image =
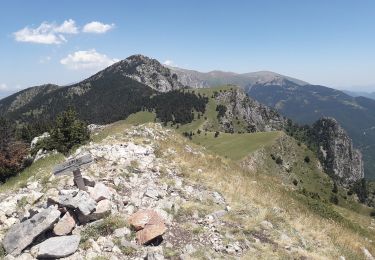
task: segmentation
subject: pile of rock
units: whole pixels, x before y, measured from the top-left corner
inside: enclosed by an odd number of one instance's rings
[[[2,242],[4,248],[9,255],[18,256],[26,249],[26,253],[37,258],[59,258],[66,257],[75,253],[78,249],[80,238],[79,232],[75,232],[75,228],[86,224],[91,221],[103,218],[111,214],[112,205],[111,200],[112,194],[109,188],[102,183],[98,183],[88,188],[88,192],[76,190],[60,190],[57,196],[48,197],[46,208],[39,211],[34,209],[33,215],[21,222],[14,224],[6,234]]]

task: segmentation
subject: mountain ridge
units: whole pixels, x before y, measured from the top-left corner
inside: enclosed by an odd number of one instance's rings
[[[171,121],[175,124],[185,124],[191,122],[195,117],[194,113],[200,113],[199,118],[205,110],[204,103],[209,101],[211,94],[214,101],[211,105],[214,113],[220,111],[213,125],[205,127],[213,131],[236,132],[253,132],[279,130],[284,130],[286,125],[286,119],[279,115],[276,111],[265,106],[249,97],[241,90],[234,86],[209,93],[203,93],[187,90],[179,80],[178,75],[172,72],[157,61],[141,55],[133,55],[126,59],[114,64],[79,83],[64,87],[57,88],[41,96],[36,95],[34,99],[29,100],[15,110],[8,109],[7,113],[2,113],[16,121],[50,120],[70,106],[74,107],[80,117],[90,123],[100,124],[113,122],[125,118],[131,114],[145,110],[156,110],[157,118],[165,123]],[[258,86],[260,81],[264,84],[271,84],[266,88],[271,88],[277,84],[291,84],[295,87],[299,85],[275,74],[262,73],[263,79],[257,78],[251,88]],[[345,142],[345,148],[350,152],[346,153],[351,155],[351,142]],[[363,177],[362,172],[355,174],[355,180]],[[13,98],[18,99],[16,94]],[[196,112],[192,112],[193,108]],[[342,157],[339,161],[343,161]],[[341,175],[341,171],[337,175]]]

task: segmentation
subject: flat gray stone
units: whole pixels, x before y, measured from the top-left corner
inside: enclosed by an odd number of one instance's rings
[[[52,228],[53,224],[57,222],[59,218],[61,213],[54,207],[50,207],[33,216],[32,218],[18,224],[12,226],[5,236],[2,243],[4,248],[8,254],[18,255],[28,246],[32,243],[35,238],[47,230]]]
[[[79,244],[80,240],[80,236],[78,235],[74,235],[70,236],[66,236],[54,237],[50,238],[35,247],[38,247],[38,251],[37,258],[53,258],[55,259],[69,256],[75,253],[78,249]]]
[[[96,207],[96,203],[90,196],[87,192],[83,191],[79,191],[74,197],[73,194],[59,195],[58,199],[50,198],[52,201],[64,207],[66,207],[72,209],[79,209],[79,210],[84,216],[88,215],[94,211]]]

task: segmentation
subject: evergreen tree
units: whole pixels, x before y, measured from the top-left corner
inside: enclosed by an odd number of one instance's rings
[[[51,136],[50,140],[51,144],[51,148],[57,149],[60,152],[66,154],[75,146],[83,143],[90,139],[90,134],[85,123],[77,118],[77,114],[71,107],[68,110],[62,113],[57,117],[54,125],[51,131]]]

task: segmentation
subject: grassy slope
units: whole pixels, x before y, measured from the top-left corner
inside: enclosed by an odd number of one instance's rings
[[[339,199],[339,203],[336,207],[327,202],[332,194],[332,183],[328,176],[321,172],[317,166],[318,162],[314,155],[304,145],[298,145],[296,141],[280,132],[248,134],[230,134],[220,133],[219,138],[214,138],[214,132],[203,132],[199,135],[195,134],[191,143],[187,138],[177,137],[177,141],[172,139],[163,144],[165,149],[172,147],[178,151],[175,158],[170,159],[185,165],[188,172],[192,172],[188,177],[211,186],[222,191],[233,204],[234,212],[251,210],[248,206],[249,201],[264,207],[262,211],[262,218],[305,234],[314,240],[319,240],[325,251],[321,250],[321,246],[308,245],[311,256],[336,258],[340,255],[344,255],[349,259],[362,259],[360,246],[364,245],[371,251],[374,245],[367,240],[375,240],[375,234],[367,227],[373,222],[369,216],[370,209],[356,202],[354,197],[347,196],[346,191],[340,189],[337,195]],[[0,186],[0,192],[25,185],[28,178],[34,176],[45,183],[53,166],[64,159],[60,154],[41,160],[13,179],[7,184]],[[121,134],[134,124],[154,121],[156,115],[146,112],[139,112],[122,121],[112,124],[93,138],[95,142],[100,142],[108,136]],[[177,133],[202,129],[203,125],[209,123],[214,126],[216,118],[216,104],[210,99],[205,116],[177,129]],[[186,144],[195,145],[205,146],[211,153],[201,160],[185,154],[183,150]],[[251,231],[259,218],[251,219],[252,212],[248,212],[248,217],[229,216]],[[258,253],[260,257],[270,257],[281,256],[282,252],[269,248],[263,252],[264,248]],[[281,207],[284,211],[282,218],[276,218],[268,211],[273,207]],[[313,200],[308,196],[301,194],[303,189],[309,192],[313,192],[319,194],[320,200]],[[201,93],[210,97],[216,89],[197,90]],[[278,164],[271,158],[271,154],[283,158],[283,165]],[[206,174],[198,176],[194,174],[198,168],[203,169]],[[312,160],[308,164],[304,160],[306,155]],[[247,167],[239,167],[239,163]],[[297,179],[297,185],[292,184]],[[320,253],[316,255],[315,251]]]
[[[224,157],[229,158],[235,160],[239,160],[263,146],[273,143],[281,133],[279,132],[268,132],[254,133],[238,134],[220,133],[216,139],[214,136],[215,133],[211,132],[203,132],[200,134],[195,134],[192,139],[193,142],[199,145],[201,145],[214,152]]]
[[[208,153],[186,138],[173,134],[159,145],[161,153],[166,152],[171,163],[176,164],[184,169],[186,181],[202,185],[207,185],[221,192],[232,206],[232,210],[226,218],[229,224],[227,232],[239,239],[248,239],[249,234],[259,231],[260,222],[264,220],[270,221],[274,226],[274,231],[266,238],[273,242],[268,244],[255,245],[255,251],[247,256],[250,260],[255,257],[266,258],[289,258],[290,254],[286,252],[280,239],[280,232],[285,233],[294,240],[295,245],[301,248],[294,256],[304,255],[319,259],[323,258],[330,259],[343,255],[348,259],[364,259],[360,248],[364,246],[373,253],[373,244],[368,240],[375,240],[374,232],[365,228],[371,224],[371,219],[365,211],[351,211],[342,202],[337,206],[333,207],[324,203],[314,204],[305,196],[297,192],[303,185],[306,189],[317,190],[322,198],[328,198],[331,187],[330,180],[316,166],[316,159],[306,147],[300,146],[291,138],[279,132],[263,134],[234,135],[222,135],[222,139],[237,140],[240,144],[246,136],[253,144],[243,145],[243,151],[236,155],[232,155],[236,146],[227,148],[213,145]],[[60,154],[44,159],[42,159],[5,185],[1,186],[0,192],[4,192],[9,188],[23,187],[29,178],[33,176],[49,186],[48,179],[52,167],[64,159]],[[96,142],[101,143],[106,136],[121,135],[131,126],[126,120],[111,125],[100,133],[100,137]],[[284,161],[292,162],[292,170],[288,172],[271,158],[270,153],[283,157]],[[252,158],[257,158],[259,167],[254,168],[240,167],[239,163],[247,162]],[[139,122],[146,118],[151,119],[153,114],[138,114],[133,117],[132,122]],[[202,156],[186,152],[186,144],[202,151]],[[307,155],[311,156],[311,161],[307,164],[302,159]],[[300,180],[296,188],[291,181],[295,178]],[[208,137],[206,143],[212,142],[219,139]],[[229,153],[228,159],[216,154]],[[359,203],[352,202],[357,208],[364,209]],[[177,151],[172,155],[168,153],[170,149]],[[249,156],[242,158],[246,152],[250,152]],[[202,169],[204,174],[198,173],[198,169]],[[279,213],[274,213],[274,209],[280,209]],[[261,142],[261,138],[265,138],[265,143]],[[280,245],[275,247],[273,243]]]

